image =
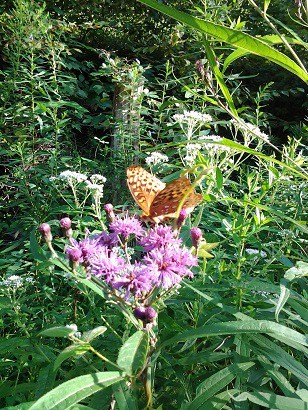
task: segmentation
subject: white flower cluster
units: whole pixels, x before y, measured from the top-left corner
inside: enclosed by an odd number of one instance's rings
[[[86,187],[91,190],[102,192],[103,191],[104,183],[106,182],[106,178],[103,176],[99,174],[92,174],[94,175],[90,176],[90,181],[88,180],[85,181]]]
[[[265,258],[267,255],[267,253],[261,250],[260,252],[258,249],[254,249],[249,248],[245,249],[245,250],[248,255],[258,255],[262,258]]]
[[[190,165],[194,162],[197,157],[199,151],[201,150],[202,146],[201,144],[197,143],[191,143],[186,145],[186,155],[184,158],[184,159],[188,165]]]
[[[231,148],[222,145],[218,145],[211,142],[219,142],[223,139],[219,136],[215,135],[205,135],[199,137],[197,141],[186,145],[186,155],[184,159],[188,164],[192,164],[195,160],[197,156],[199,151],[206,151],[207,154],[212,157],[215,155],[219,155],[223,152],[229,152]]]
[[[11,275],[11,276],[4,280],[5,281],[0,282],[0,286],[8,287],[13,288],[20,288],[25,282],[31,284],[35,283],[34,282],[33,278],[29,277],[23,278],[17,275]]]
[[[69,171],[71,170],[67,170],[60,173],[57,179],[66,181],[64,180],[70,181],[75,180],[79,183],[84,181],[87,180],[87,176],[83,174],[77,172]]]
[[[265,259],[267,257],[267,253],[264,251],[256,249],[247,248],[245,250],[248,255],[255,255],[254,257],[250,259],[251,262],[256,263],[261,259],[264,259],[265,262],[268,262],[269,260],[270,259]]]
[[[86,186],[89,190],[91,190],[102,193],[104,184],[105,184],[106,180],[106,178],[102,175],[98,174],[94,174],[89,177],[89,181],[87,176],[83,174],[77,172],[69,171],[71,170],[67,170],[62,172],[61,172],[58,177],[52,177],[51,176],[50,181],[57,181],[55,180],[66,181],[73,188],[76,184],[84,182]]]
[[[259,127],[256,126],[248,122],[243,121],[239,122],[233,119],[232,118],[230,122],[231,122],[237,130],[239,130],[244,134],[242,135],[247,135],[260,138],[264,141],[269,142],[270,140],[268,135],[260,130]]]
[[[151,164],[156,165],[160,163],[167,162],[169,161],[169,159],[167,155],[159,153],[160,152],[152,152],[150,156],[148,156],[145,160],[145,162],[149,165]]]
[[[180,124],[187,123],[185,124],[198,123],[203,124],[212,121],[212,117],[208,114],[203,114],[199,112],[195,111],[190,111],[184,110],[183,114],[174,114],[172,118],[174,119],[174,121]]]

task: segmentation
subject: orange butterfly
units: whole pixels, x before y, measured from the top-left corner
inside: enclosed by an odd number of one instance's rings
[[[136,202],[144,212],[142,216],[143,220],[149,220],[156,223],[162,222],[165,218],[175,218],[179,204],[187,192],[192,187],[190,182],[186,177],[181,177],[173,181],[167,185],[141,167],[133,165],[127,169],[127,183],[133,197]],[[197,194],[192,190],[190,191],[183,204],[182,209],[185,209],[188,213],[192,212],[195,207],[202,202],[203,198],[202,194]]]

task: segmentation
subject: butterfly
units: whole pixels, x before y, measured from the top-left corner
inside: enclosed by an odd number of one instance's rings
[[[142,219],[157,223],[161,222],[165,219],[170,218],[175,218],[178,207],[185,194],[191,189],[191,183],[187,178],[181,177],[173,181],[167,185],[141,167],[132,164],[127,170],[127,184],[134,199],[143,211]],[[202,202],[203,196],[191,190],[188,194],[182,206],[188,213],[192,212],[195,207]]]

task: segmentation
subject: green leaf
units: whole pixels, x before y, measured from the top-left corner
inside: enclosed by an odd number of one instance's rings
[[[137,331],[127,340],[121,348],[119,354],[117,362],[118,366],[119,366],[125,370],[127,374],[132,376],[142,369],[147,359],[147,355],[149,346],[149,336],[147,332],[141,331]]]
[[[162,347],[191,339],[195,339],[204,337],[229,334],[239,334],[246,333],[248,334],[265,333],[279,340],[283,340],[287,344],[291,346],[295,343],[306,346],[307,342],[305,336],[294,330],[273,322],[265,320],[255,320],[251,319],[249,320],[225,322],[203,326],[202,327],[186,331],[170,339],[163,342]]]
[[[220,191],[222,189],[223,185],[223,175],[220,169],[217,166],[216,171],[216,181],[217,187]]]
[[[233,399],[237,402],[248,400],[251,402],[263,407],[271,409],[288,410],[307,410],[307,403],[299,399],[290,397],[282,396],[277,395],[273,393],[257,392],[247,393],[249,392],[245,392]]]
[[[248,52],[241,49],[237,49],[234,51],[229,55],[225,59],[222,72],[224,73],[230,64],[231,64],[238,59],[244,56],[249,54]],[[270,44],[268,45],[282,44],[283,42],[281,38],[277,35],[265,35],[267,36],[257,37],[257,38],[264,42]],[[289,37],[285,37],[286,40],[291,44],[295,44],[306,45],[303,41],[294,39]]]
[[[295,266],[286,271],[284,278],[281,279],[280,286],[280,296],[276,307],[275,314],[275,318],[278,323],[279,314],[281,310],[284,306],[288,299],[290,295],[291,282],[295,279],[303,277],[308,275],[308,263],[302,261],[298,261]]]
[[[229,407],[225,406],[226,404],[231,401],[231,400],[235,394],[240,393],[240,391],[236,389],[228,389],[216,395],[208,400],[206,404],[206,410],[217,410],[225,408],[227,409]]]
[[[308,386],[308,381],[307,370],[302,364],[289,354],[276,343],[273,342],[266,337],[257,334],[250,338],[257,346],[254,347],[256,353],[265,355],[268,359],[289,371],[292,375],[301,381],[304,385]]]
[[[75,330],[71,328],[63,326],[59,326],[51,328],[41,331],[38,335],[38,336],[57,337],[67,337],[70,335],[74,334]]]
[[[267,155],[261,152],[252,149],[234,141],[230,140],[226,138],[222,138],[222,140],[218,142],[219,141],[211,141],[211,143],[219,145],[226,146],[237,151],[241,152],[245,152],[252,155],[259,157],[265,160],[270,163],[275,163],[279,165],[283,168],[286,168],[295,173],[299,175],[303,178],[308,180],[308,174],[302,172],[296,168],[282,162],[271,156],[267,156]]]
[[[30,410],[64,410],[68,409],[73,405],[96,392],[122,380],[123,376],[118,372],[100,372],[96,373],[80,376],[66,382],[60,385],[43,396],[30,407]]]
[[[171,17],[201,32],[212,36],[218,40],[225,42],[245,51],[267,59],[284,68],[301,78],[304,82],[308,83],[308,74],[290,58],[286,55],[276,50],[264,42],[243,32],[207,21],[199,19],[160,3],[154,0],[137,0],[142,3]]]
[[[208,400],[230,383],[235,377],[251,368],[256,363],[252,362],[248,362],[244,363],[240,363],[231,365],[219,371],[213,375],[209,377],[197,387],[197,395],[195,399],[185,408],[188,410],[192,410],[203,409]]]
[[[93,329],[89,331],[84,332],[82,335],[82,340],[86,341],[87,342],[91,342],[91,341],[99,336],[104,333],[107,329],[108,328],[104,326],[100,326],[98,327]]]
[[[210,66],[214,74],[218,84],[227,102],[230,109],[234,115],[238,116],[232,97],[226,84],[223,78],[223,76],[217,64],[215,56],[213,51],[210,46],[209,42],[207,41],[205,36],[203,34],[203,41],[207,55]]]
[[[30,248],[33,255],[34,259],[41,261],[45,261],[48,259],[45,253],[41,247],[39,245],[36,236],[36,229],[35,229],[31,231],[30,236]]]
[[[77,355],[81,355],[85,353],[89,350],[90,346],[91,345],[86,344],[76,345],[78,344],[69,346],[62,351],[58,356],[55,361],[53,370],[55,371],[60,367],[63,362],[69,358]]]
[[[117,405],[118,410],[138,410],[137,404],[132,391],[127,385],[125,381],[122,381],[118,383],[113,385],[113,391],[114,395]]]

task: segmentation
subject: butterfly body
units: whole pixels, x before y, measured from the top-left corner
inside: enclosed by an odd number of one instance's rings
[[[202,202],[203,198],[201,194],[196,194],[193,190],[190,181],[184,177],[178,178],[167,185],[141,167],[133,165],[127,169],[127,180],[128,186],[133,197],[136,202],[144,212],[142,218],[158,223],[168,218],[175,218],[179,205],[186,194],[187,195],[181,209],[185,209],[189,213],[193,210],[195,206]]]

